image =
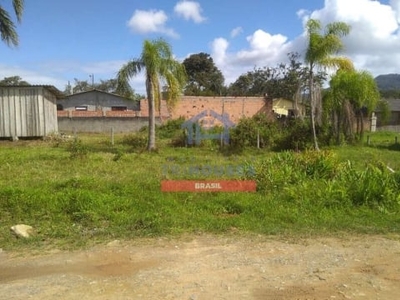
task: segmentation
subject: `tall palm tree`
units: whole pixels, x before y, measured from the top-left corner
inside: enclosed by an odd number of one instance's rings
[[[18,46],[19,41],[18,39],[18,35],[16,31],[15,25],[10,16],[10,14],[0,5],[0,32],[1,40],[5,42],[9,46]],[[16,17],[18,22],[22,22],[22,15],[24,7],[24,0],[12,0],[12,3]]]
[[[171,107],[177,102],[181,94],[183,88],[186,82],[186,73],[183,64],[174,59],[170,45],[164,40],[160,38],[154,41],[144,40],[141,56],[137,59],[134,59],[122,66],[117,75],[117,91],[122,92],[126,91],[129,87],[129,79],[138,74],[143,70],[145,74],[146,89],[149,111],[149,126],[148,149],[150,151],[156,149],[155,136],[155,107],[160,111],[161,99],[161,92],[162,84],[165,84],[167,88],[167,102]]]
[[[336,56],[344,47],[341,37],[346,36],[350,31],[350,26],[343,22],[334,22],[326,25],[324,32],[322,32],[322,26],[320,20],[311,19],[307,22],[306,26],[308,38],[308,45],[305,57],[305,61],[308,65],[309,70],[308,79],[308,83],[310,96],[311,116],[312,130],[315,150],[319,150],[316,132],[316,122],[320,122],[320,117],[322,113],[321,96],[321,83],[315,80],[315,74],[316,68],[334,68],[352,70],[354,69],[353,64],[348,58]]]

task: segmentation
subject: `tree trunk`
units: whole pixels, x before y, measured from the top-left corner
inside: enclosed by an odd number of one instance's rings
[[[319,149],[316,132],[315,123],[315,115],[316,107],[314,89],[313,75],[312,71],[310,71],[310,75],[309,82],[310,86],[309,90],[310,96],[311,116],[311,122],[312,130],[314,145],[315,150],[319,151]]]
[[[341,137],[341,132],[342,128],[341,127],[342,117],[340,111],[341,110],[338,110],[336,115],[336,119],[334,123],[336,128],[336,144],[339,145],[340,145],[341,141],[340,139]]]
[[[148,98],[149,119],[149,125],[148,146],[148,151],[151,151],[156,149],[155,135],[155,112],[154,93],[152,83],[150,78],[146,78],[146,87]]]
[[[361,110],[360,119],[361,124],[360,127],[361,125],[360,130],[360,141],[364,140],[363,139],[364,133],[364,122],[363,113]]]

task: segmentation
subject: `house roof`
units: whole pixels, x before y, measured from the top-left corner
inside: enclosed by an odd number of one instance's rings
[[[39,88],[39,87],[42,88],[46,89],[55,95],[57,99],[60,99],[65,98],[65,94],[52,85],[3,85],[5,86],[0,86],[0,88]]]
[[[400,99],[393,99],[388,101],[388,104],[390,111],[400,111]]]
[[[81,95],[87,93],[91,93],[96,92],[100,93],[114,96],[119,97],[123,99],[127,100],[129,99],[118,94],[112,93],[111,93],[97,89],[91,89],[91,90],[75,93],[67,96],[65,97],[69,97],[77,95]]]

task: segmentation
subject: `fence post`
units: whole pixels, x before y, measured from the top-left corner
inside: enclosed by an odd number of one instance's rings
[[[111,127],[111,143],[113,147],[114,145],[114,129],[115,128]]]

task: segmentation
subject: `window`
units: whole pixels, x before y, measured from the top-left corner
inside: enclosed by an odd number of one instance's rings
[[[112,106],[111,109],[113,111],[126,111],[127,109],[127,107],[125,106]]]
[[[75,109],[77,111],[87,111],[88,109],[88,107],[86,106],[76,106]]]

